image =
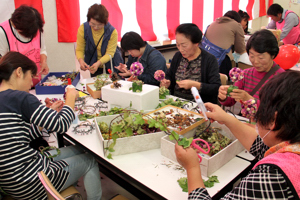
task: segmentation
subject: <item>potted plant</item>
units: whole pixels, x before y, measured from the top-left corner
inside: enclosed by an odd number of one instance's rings
[[[143,73],[143,69],[144,69],[141,63],[137,62],[133,62],[135,63],[132,63],[130,67],[130,71],[132,74],[132,75],[131,79],[133,80],[132,85],[133,86],[128,89],[131,90],[134,92],[142,92],[142,87],[143,83],[142,81],[137,79],[136,77],[142,74]]]

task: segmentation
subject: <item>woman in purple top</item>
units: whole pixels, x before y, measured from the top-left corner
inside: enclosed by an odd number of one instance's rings
[[[249,95],[256,86],[271,69],[277,65],[273,60],[277,55],[279,51],[278,44],[276,38],[271,31],[267,30],[261,30],[256,32],[252,35],[248,41],[246,46],[246,50],[249,56],[249,59],[253,67],[244,70],[244,78],[241,80],[233,84],[239,88],[235,89],[227,96],[227,92],[229,85],[223,86],[220,87],[218,97],[221,104],[228,107],[233,106],[236,102],[245,101],[252,99],[256,101],[258,107],[260,103],[259,98],[259,92],[262,86],[272,78],[276,74],[284,72],[284,70],[279,67],[262,85],[253,95]]]

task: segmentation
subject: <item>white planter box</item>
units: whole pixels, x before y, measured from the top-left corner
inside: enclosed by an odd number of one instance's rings
[[[221,134],[226,136],[232,141],[229,145],[219,152],[211,157],[205,154],[200,154],[202,157],[202,161],[200,164],[201,171],[202,175],[207,177],[210,176],[221,167],[236,156],[238,154],[244,150],[244,148],[240,142],[236,139],[228,128],[224,125],[222,125],[216,122],[214,122],[210,125],[213,127],[218,127],[222,128],[221,133]],[[166,157],[176,162],[177,162],[175,152],[175,140],[171,141],[169,140],[169,136],[166,136],[162,138],[161,143],[161,154]],[[188,138],[193,136],[192,134],[188,133],[183,136]]]
[[[102,155],[106,156],[110,153],[114,156],[144,151],[160,148],[161,144],[161,138],[166,135],[163,131],[159,132],[146,134],[122,138],[118,138],[114,147],[115,152],[110,152],[104,149],[107,147],[113,142],[111,138],[111,140],[104,140],[102,136],[101,132],[98,126],[98,122],[104,122],[108,124],[109,125],[112,119],[113,120],[117,115],[111,115],[109,116],[95,117],[96,128],[96,132],[99,134],[100,138],[103,148],[103,153]]]
[[[117,89],[115,88],[111,88],[110,84],[103,87],[102,87],[101,91],[102,99],[108,102],[109,106],[109,109],[113,107],[120,107],[125,108],[130,106],[130,102],[132,102],[132,108],[139,110],[152,110],[156,108],[158,106],[159,102],[159,88],[160,87],[146,84],[143,84],[143,88],[142,92],[138,93],[134,92],[128,88],[132,87],[132,82],[126,81],[121,81],[123,80],[119,81],[118,82],[122,85],[121,87]]]

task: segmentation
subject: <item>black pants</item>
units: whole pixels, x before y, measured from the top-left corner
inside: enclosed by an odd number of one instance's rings
[[[224,60],[222,62],[219,68],[219,73],[221,73],[227,75],[227,76],[229,80],[229,72],[232,68],[232,64],[230,59],[228,55],[226,55]]]

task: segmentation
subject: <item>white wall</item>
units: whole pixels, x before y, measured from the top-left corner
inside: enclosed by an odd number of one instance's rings
[[[75,58],[75,51],[73,43],[58,43],[57,28],[56,5],[55,0],[43,0],[43,4],[44,16],[46,22],[44,27],[45,39],[48,56],[48,65],[50,69],[50,72],[67,71],[72,71],[76,69],[79,69],[77,60]],[[279,4],[285,9],[293,10],[295,12],[300,16],[300,4],[291,3],[291,0],[274,0],[274,2]],[[269,18],[265,16],[253,20],[252,25],[252,32],[259,30],[263,26],[267,26]],[[167,61],[174,56],[175,51],[170,52],[163,53],[163,54]],[[83,73],[83,77],[88,77],[90,73],[87,72]]]
[[[51,73],[52,72],[65,72],[72,71],[76,69],[74,43],[58,43],[57,25],[56,4],[56,0],[43,0],[43,8],[45,23],[44,27],[45,41],[47,53],[47,62]]]
[[[276,3],[280,5],[285,9],[291,10],[295,12],[299,17],[300,15],[300,4],[298,3],[292,3],[292,1],[290,0],[274,0],[273,3]],[[253,20],[252,23],[252,29],[251,31],[252,33],[258,30],[263,26],[266,26],[268,24],[269,18],[266,16],[262,17],[260,17]]]

